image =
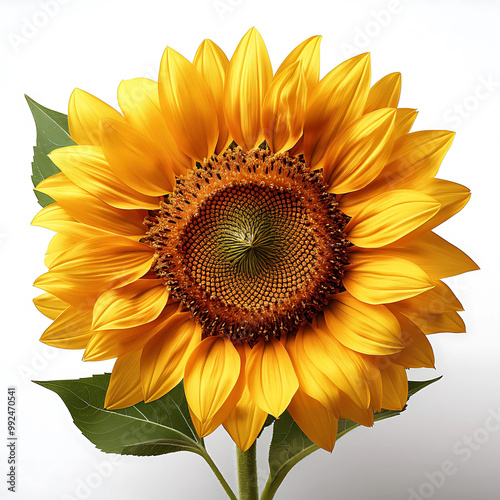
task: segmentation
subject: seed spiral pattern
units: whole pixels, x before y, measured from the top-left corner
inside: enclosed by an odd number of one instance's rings
[[[246,153],[236,149],[213,157],[179,180],[177,188],[164,204],[147,219],[149,229],[146,241],[155,248],[157,257],[154,269],[157,275],[165,281],[173,297],[179,300],[203,326],[203,335],[225,335],[235,342],[245,341],[252,345],[262,338],[276,337],[292,331],[311,319],[327,302],[332,295],[343,290],[342,281],[344,266],[348,263],[346,250],[349,244],[343,231],[349,218],[337,209],[334,195],[327,193],[320,173],[307,171],[301,158],[285,154],[274,156],[266,150],[256,150]]]

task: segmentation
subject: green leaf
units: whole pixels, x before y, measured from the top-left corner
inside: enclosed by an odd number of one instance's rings
[[[295,422],[289,413],[285,412],[275,423],[269,453],[270,475],[264,491],[260,500],[269,500],[273,498],[279,486],[293,466],[304,458],[320,448],[309,439]],[[435,382],[442,377],[426,381],[408,381],[408,399],[423,388]],[[338,425],[337,440],[351,430],[360,425],[348,419],[340,419]],[[406,409],[406,405],[401,411],[383,410],[374,414],[374,420],[379,421],[396,416]]]
[[[37,138],[32,165],[33,174],[32,181],[35,187],[43,180],[61,171],[55,165],[47,156],[47,154],[58,148],[76,144],[71,138],[69,133],[68,120],[67,115],[51,110],[42,106],[27,96],[25,96],[34,118],[37,132]],[[35,191],[37,197],[40,204],[44,207],[55,201],[52,198],[42,193]]]
[[[192,452],[205,457],[206,453],[202,440],[198,437],[191,419],[185,397],[182,382],[162,398],[147,404],[142,402],[128,408],[116,410],[109,410],[104,408],[105,393],[109,384],[110,374],[104,374],[82,379],[40,382],[36,383],[57,393],[70,411],[75,424],[89,440],[104,452],[142,456],[159,455],[183,450]]]

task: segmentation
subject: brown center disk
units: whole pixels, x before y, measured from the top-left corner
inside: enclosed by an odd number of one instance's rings
[[[269,151],[255,150],[245,153],[236,148],[214,157],[179,180],[177,188],[164,204],[145,222],[150,226],[146,241],[156,249],[157,258],[154,270],[170,289],[172,297],[179,300],[202,325],[204,336],[227,336],[234,342],[246,341],[252,345],[261,339],[288,333],[309,321],[322,309],[332,295],[343,290],[342,281],[344,267],[348,262],[346,252],[348,244],[344,230],[349,218],[336,208],[335,196],[326,191],[321,174],[308,171],[299,157],[290,158],[287,154],[272,156]]]

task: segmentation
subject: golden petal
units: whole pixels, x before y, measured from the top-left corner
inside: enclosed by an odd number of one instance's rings
[[[412,262],[401,258],[379,254],[375,251],[351,252],[349,258],[351,263],[347,268],[343,279],[343,283],[347,291],[359,300],[369,304],[382,304],[395,302],[417,295],[433,288],[434,284],[421,268]]]
[[[350,125],[338,135],[327,151],[324,158],[324,178],[329,187],[329,192],[340,194],[359,190],[363,188],[377,177],[384,167],[391,153],[394,143],[394,132],[395,110],[391,108],[384,108],[364,115]]]
[[[320,81],[311,97],[306,114],[304,126],[304,138],[303,149],[307,165],[312,169],[317,169],[323,167],[324,157],[327,149],[341,130],[361,115],[366,103],[369,90],[370,74],[370,61],[369,54],[362,54],[344,62],[331,71]]]
[[[227,418],[223,422],[224,427],[238,446],[241,451],[245,451],[252,445],[262,429],[268,414],[259,408],[252,399],[245,381],[245,387],[239,400]],[[248,344],[239,344],[236,347],[240,355],[242,363],[241,374],[244,378],[246,359],[250,351]]]
[[[401,242],[396,242],[388,248],[384,249],[384,253],[410,260],[422,268],[431,279],[436,280],[452,276],[479,269],[476,263],[462,251],[433,232],[429,231],[409,242],[404,243],[404,246],[399,246]]]
[[[388,367],[380,370],[382,377],[383,388],[382,407],[388,410],[401,411],[404,407],[408,398],[408,385],[406,372],[403,366],[391,363]]]
[[[358,247],[369,248],[381,247],[393,243],[422,225],[438,213],[442,205],[435,198],[419,191],[405,190],[401,189],[383,193],[370,200],[370,204],[365,204],[350,221],[346,228],[349,241]]]
[[[264,98],[271,82],[273,74],[271,64],[267,50],[260,34],[255,28],[251,28],[241,40],[235,51],[227,69],[224,102],[224,111],[229,130],[235,142],[245,151],[259,146],[264,139],[264,135],[261,123],[261,110]]]
[[[70,305],[63,311],[45,331],[40,340],[44,343],[51,346],[68,349],[84,349],[92,336],[91,332],[92,312],[90,309],[81,309]]]
[[[82,309],[92,309],[98,296],[98,293],[90,293],[86,290],[82,289],[78,287],[64,282],[53,275],[54,274],[49,272],[40,276],[34,283],[35,286],[53,295],[67,303]]]
[[[143,398],[140,381],[140,366],[141,350],[130,352],[117,358],[111,376],[105,399],[104,408],[112,410],[126,408],[134,405],[143,400]]]
[[[54,277],[62,280],[68,284],[90,292],[101,291],[126,285],[140,278],[149,270],[154,259],[154,250],[147,245],[119,236],[110,236],[94,238],[80,242],[59,256],[52,264],[51,273]]]
[[[401,88],[401,74],[397,72],[387,75],[373,85],[369,92],[364,111],[365,114],[383,108],[397,108],[400,96]]]
[[[330,331],[344,346],[361,353],[372,355],[389,355],[400,351],[404,346],[401,337],[401,330],[398,322],[392,313],[384,305],[372,305],[361,302],[345,292],[340,294],[336,294],[324,310],[325,321]]]
[[[160,198],[147,196],[131,188],[120,180],[111,170],[100,146],[70,146],[56,150],[48,155],[54,163],[66,176],[72,182],[113,207],[125,209],[159,209]]]
[[[219,135],[217,114],[211,92],[204,80],[193,64],[168,46],[162,57],[159,78],[159,96],[161,108],[166,122],[170,132],[178,146],[184,153],[193,159],[200,162],[212,155],[215,150]]]
[[[339,389],[345,393],[357,404],[363,407],[368,407],[370,396],[366,382],[364,370],[364,364],[360,355],[340,344],[330,332],[325,324],[322,328],[313,328],[308,325],[299,330],[296,336],[296,349],[299,356],[303,351],[307,357],[315,362],[317,369],[333,382]]]
[[[395,131],[395,136],[396,140],[402,136],[409,133],[417,116],[418,112],[416,109],[410,108],[399,108],[396,110]]]
[[[80,89],[75,89],[70,96],[68,112],[68,122],[70,134],[72,138],[77,144],[84,145],[100,145],[99,121],[103,118],[111,118],[117,120],[122,120],[123,118],[118,111],[94,96]]]
[[[338,416],[327,409],[317,401],[309,396],[299,388],[295,394],[288,408],[291,416],[297,424],[312,442],[329,452],[333,450],[336,439],[338,427]]]
[[[167,153],[163,150],[151,139],[126,123],[108,119],[102,119],[100,125],[102,146],[106,159],[112,172],[134,190],[149,196],[156,197],[173,191],[175,187],[175,178],[172,166],[167,157]]]
[[[291,66],[298,62],[302,63],[301,64],[307,88],[307,92],[310,97],[318,84],[320,67],[320,44],[322,37],[320,36],[312,36],[297,46],[285,59],[276,72],[274,77],[275,79],[279,76]]]
[[[279,340],[273,338],[268,341],[261,340],[251,351],[246,364],[246,374],[248,387],[251,395],[256,404],[264,411],[273,415],[277,418],[285,411],[299,385],[291,360],[284,346]]]
[[[201,341],[201,326],[192,321],[188,313],[176,313],[164,325],[161,331],[153,336],[144,347],[141,362],[141,379],[145,401],[149,402],[159,398],[168,392],[179,383],[183,376],[187,361],[195,348]]]
[[[334,413],[338,412],[339,398],[339,390],[334,380],[331,379],[316,366],[316,359],[308,355],[304,348],[303,337],[302,332],[298,337],[291,335],[287,338],[286,348],[291,360],[297,376],[301,390],[309,396],[320,402],[323,407]]]
[[[264,136],[271,151],[276,154],[286,151],[293,147],[302,135],[303,125],[306,106],[307,90],[306,83],[299,60],[282,72],[279,76],[274,78],[265,97],[262,108],[262,126],[264,130]]]
[[[169,293],[162,279],[140,279],[121,288],[105,291],[98,299],[94,307],[93,330],[116,329],[132,328],[155,320],[160,314],[166,305]]]
[[[218,141],[216,147],[216,153],[218,154],[225,150],[233,140],[229,133],[229,129],[226,123],[224,112],[224,88],[227,68],[229,64],[229,60],[223,51],[213,41],[206,39],[201,44],[196,53],[193,63],[196,68],[204,79],[211,93],[213,99],[217,114],[219,132]]]
[[[65,302],[57,297],[49,293],[45,293],[33,299],[34,304],[40,312],[50,319],[55,320],[64,310],[68,308],[69,304]]]
[[[404,316],[396,312],[395,315],[401,325],[402,339],[406,347],[399,352],[391,356],[391,361],[396,364],[400,364],[406,368],[419,368],[421,367],[434,368],[435,359],[432,347],[426,336],[414,323]]]
[[[186,363],[184,378],[185,393],[190,409],[203,424],[213,418],[227,400],[236,384],[240,374],[241,362],[238,352],[229,339],[221,337],[207,337],[194,349]]]
[[[66,211],[69,216],[84,224],[119,235],[144,237],[145,231],[143,223],[147,211],[143,210],[123,210],[112,207],[70,181],[63,173],[58,173],[44,180],[35,189],[44,193],[55,199],[60,207]]]
[[[158,318],[149,323],[130,328],[117,330],[105,330],[93,331],[92,337],[88,343],[86,350],[83,357],[85,361],[97,361],[111,359],[122,356],[131,351],[141,350],[152,337],[164,331],[170,320],[178,310],[178,303],[168,303]]]
[[[158,86],[157,82],[144,78],[137,78],[129,80],[123,80],[118,87],[118,102],[125,116],[126,122],[151,139],[164,153],[163,157],[166,164],[176,175],[182,175],[192,168],[192,159],[179,149],[166,124],[160,107]]]

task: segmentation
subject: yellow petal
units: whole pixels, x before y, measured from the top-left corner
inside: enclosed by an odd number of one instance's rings
[[[239,400],[227,418],[223,422],[224,427],[241,450],[246,451],[254,442],[261,430],[268,415],[256,405],[251,396],[245,381],[245,387]],[[244,374],[246,358],[250,351],[248,344],[240,344],[237,348],[242,361],[241,374]]]
[[[35,286],[53,295],[67,303],[82,309],[85,308],[92,309],[99,294],[96,293],[90,293],[86,290],[80,289],[78,286],[70,285],[55,277],[52,273],[48,272],[40,276],[34,283]]]
[[[379,195],[362,207],[350,221],[346,229],[349,241],[357,246],[367,248],[381,247],[393,243],[414,230],[436,215],[440,209],[441,205],[436,199],[419,191],[403,190],[394,190]]]
[[[373,85],[369,92],[364,111],[364,113],[369,113],[375,110],[383,108],[397,108],[400,96],[401,88],[401,74],[397,72],[387,75]]]
[[[114,120],[102,120],[100,125],[102,146],[105,156],[110,168],[115,175],[133,189],[149,196],[160,196],[173,191],[175,184],[175,176],[171,165],[167,158],[165,151],[158,147],[154,141],[126,123]]]
[[[130,328],[153,321],[157,318],[167,303],[169,293],[162,279],[141,279],[120,288],[106,291],[99,297],[94,307],[93,330],[116,329]]]
[[[88,343],[86,350],[83,357],[85,361],[99,361],[119,357],[131,351],[141,350],[154,335],[162,333],[171,318],[178,311],[178,303],[169,303],[164,309],[158,318],[149,323],[130,328],[117,330],[105,330],[93,331],[92,337]]]
[[[256,404],[264,411],[273,415],[277,418],[285,411],[299,385],[291,360],[284,346],[279,340],[273,338],[268,341],[261,340],[252,350],[247,359],[246,370],[247,383],[251,395]]]
[[[306,83],[308,95],[311,95],[315,89],[319,81],[320,59],[320,48],[321,36],[312,36],[297,46],[285,59],[276,72],[275,79],[279,76],[291,66],[295,64],[298,60],[301,62],[302,68]]]
[[[353,402],[351,398],[345,394],[341,392],[340,395],[340,419],[348,419],[353,421],[361,425],[368,427],[373,426],[374,420],[373,415],[373,411],[371,407],[362,407]]]
[[[99,99],[88,93],[79,89],[75,89],[70,96],[68,112],[68,122],[70,134],[73,140],[80,145],[100,145],[99,123],[101,118],[110,118],[118,120],[124,119],[119,112]]]
[[[262,112],[262,124],[265,138],[272,152],[276,154],[289,150],[301,137],[306,106],[307,90],[306,83],[299,60],[290,66],[272,81],[263,103]]]
[[[410,131],[417,116],[418,112],[416,109],[408,108],[399,108],[396,110],[395,131],[395,138],[397,139],[402,136],[406,134]]]
[[[50,319],[54,320],[70,305],[57,297],[49,293],[45,293],[33,299],[34,304],[40,312]]]
[[[240,375],[235,385],[227,398],[218,411],[209,419],[202,422],[193,412],[191,408],[189,408],[192,421],[199,436],[204,437],[210,434],[225,422],[236,406],[236,405],[242,396],[245,385],[245,377],[244,372],[240,369]]]
[[[171,48],[167,47],[162,58],[159,77],[159,96],[161,108],[169,130],[178,146],[182,151],[196,161],[202,162],[204,158],[210,157],[214,151],[218,140],[218,124],[216,110],[210,90],[202,77],[193,64]]]
[[[407,368],[417,368],[421,367],[434,368],[435,359],[432,347],[425,334],[411,321],[403,315],[396,313],[396,316],[401,326],[402,338],[405,345],[404,349],[390,357],[393,363],[399,364]]]
[[[318,446],[330,452],[334,449],[338,427],[338,416],[328,410],[320,403],[309,396],[299,388],[293,398],[288,408],[289,413],[297,424],[307,436],[312,441]]]
[[[463,307],[457,298],[446,284],[441,281],[437,281],[434,288],[424,293],[397,303],[397,305],[400,311],[414,311],[420,313],[439,313],[451,311],[463,311]]]
[[[375,196],[392,189],[419,189],[411,187],[413,182],[419,183],[419,179],[430,179],[435,176],[443,159],[453,140],[454,133],[446,131],[421,131],[400,137],[395,143],[393,151],[387,164],[376,179],[364,189],[354,193],[350,193],[343,197],[341,202],[342,208],[350,215],[355,213],[363,203],[369,203]]]
[[[371,305],[363,303],[346,293],[342,293],[334,296],[324,311],[325,321],[332,335],[345,346],[355,351],[372,355],[380,355],[393,354],[403,348],[399,323],[394,316],[384,305]]]
[[[132,406],[143,400],[140,379],[140,366],[141,350],[131,352],[119,357],[116,361],[112,372],[109,385],[106,394],[104,407],[111,410],[125,408]]]
[[[265,139],[261,124],[261,109],[264,98],[272,79],[273,73],[267,50],[260,34],[255,28],[251,28],[244,36],[237,47],[227,69],[224,102],[224,111],[229,130],[235,142],[246,151],[258,146]]]
[[[61,207],[72,217],[82,223],[117,234],[128,236],[144,236],[145,232],[143,221],[147,212],[140,210],[123,210],[112,207],[70,181],[61,172],[44,180],[37,186],[36,190],[44,193],[54,198]]]
[[[447,131],[419,131],[404,136],[398,139],[387,165],[384,169],[378,183],[386,183],[386,189],[394,189],[410,181],[421,178],[433,178],[437,173],[441,163],[452,144],[455,133]]]
[[[403,366],[391,363],[387,368],[381,370],[383,388],[382,407],[388,410],[401,411],[405,405],[408,397],[408,385],[406,372]]]
[[[170,168],[177,175],[185,174],[192,166],[192,159],[181,151],[177,145],[168,128],[160,108],[158,86],[157,82],[144,78],[129,79],[121,82],[118,88],[118,101],[127,122],[142,133],[150,138],[165,153],[161,156],[165,162],[166,168]]]
[[[366,251],[367,252],[352,252],[349,257],[351,264],[346,270],[343,280],[343,284],[348,292],[359,300],[369,304],[384,304],[406,299],[427,291],[435,286],[427,275],[414,263],[404,259]]]
[[[225,119],[224,112],[224,87],[229,60],[220,47],[210,40],[207,39],[202,42],[196,53],[193,63],[196,68],[204,79],[211,93],[217,114],[219,134],[216,149],[216,153],[218,154],[225,150],[232,141]]]
[[[252,445],[262,429],[268,415],[256,405],[250,395],[248,388],[246,386],[240,399],[227,418],[223,422],[224,427],[231,437],[242,451],[246,451]]]
[[[191,321],[189,313],[176,313],[164,325],[161,331],[152,337],[144,347],[141,362],[141,380],[145,401],[149,402],[159,398],[168,392],[179,383],[183,376],[187,361],[193,350],[201,342],[201,326]]]
[[[105,158],[100,146],[70,146],[58,149],[48,155],[55,164],[66,176],[72,182],[113,207],[125,209],[135,209],[139,208],[150,209],[159,209],[160,198],[147,196],[136,191],[125,184],[112,172]]]
[[[441,300],[436,310],[429,306],[418,309],[412,308],[405,304],[398,303],[391,305],[391,309],[404,315],[414,323],[422,330],[424,334],[430,334],[442,332],[459,333],[463,333],[466,331],[464,322],[457,312],[448,308],[444,308]]]
[[[309,357],[304,348],[303,341],[303,335],[298,335],[298,344],[296,336],[291,335],[287,339],[286,348],[292,362],[301,390],[312,398],[320,402],[323,407],[334,413],[338,411],[339,397],[339,391],[335,381],[331,379],[317,367],[317,360],[313,357]]]
[[[65,309],[45,331],[40,340],[50,346],[68,349],[84,349],[92,336],[91,331],[92,311],[88,309],[80,309],[74,306],[70,306]]]
[[[406,185],[408,189],[420,190],[440,201],[441,207],[437,214],[409,235],[408,238],[413,238],[419,236],[432,229],[444,222],[460,211],[469,201],[471,194],[468,188],[459,184],[439,179],[431,179],[425,180],[415,181]]]
[[[387,254],[392,255],[410,260],[415,263],[425,271],[431,279],[436,280],[479,269],[476,263],[462,251],[433,232],[426,232],[426,233],[398,248],[399,241],[383,251]]]
[[[346,128],[336,139],[326,153],[324,161],[324,178],[329,187],[329,191],[337,194],[360,190],[377,177],[387,162],[394,144],[394,128],[395,110],[391,108],[385,108],[362,116]]]
[[[370,74],[370,61],[369,54],[362,54],[346,61],[335,68],[320,81],[311,97],[306,114],[304,126],[304,138],[303,149],[307,165],[312,169],[323,168],[324,157],[327,149],[341,129],[360,116],[365,105],[369,90]]]
[[[370,396],[364,373],[364,364],[360,355],[345,347],[336,340],[325,325],[321,328],[312,328],[308,324],[296,333],[296,346],[297,360],[300,361],[302,353],[316,365],[317,369],[333,382],[338,388],[349,396],[357,404],[363,407],[368,407]]]
[[[51,272],[53,276],[62,280],[70,285],[79,286],[83,290],[91,291],[105,290],[126,285],[140,278],[149,270],[154,259],[154,250],[147,245],[119,236],[112,236],[108,237],[100,237],[82,241],[59,256],[52,264]]]
[[[190,408],[202,423],[209,421],[219,410],[231,393],[240,375],[241,362],[239,354],[229,339],[220,337],[206,337],[192,352],[186,364],[184,379],[185,394]]]
[[[69,236],[62,234],[56,234],[51,240],[48,246],[45,259],[44,260],[45,265],[49,268],[59,255],[70,248],[81,240],[80,238],[69,237]]]

